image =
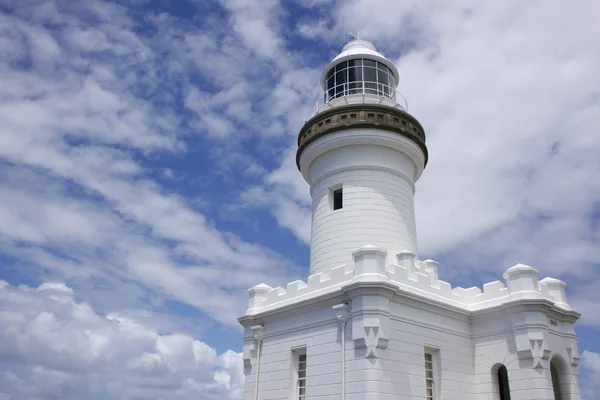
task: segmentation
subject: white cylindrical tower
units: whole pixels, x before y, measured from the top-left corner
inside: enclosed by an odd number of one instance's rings
[[[385,249],[389,258],[388,262],[393,262],[396,254],[402,251],[417,253],[417,245],[413,199],[415,183],[419,178],[427,162],[427,152],[423,127],[397,101],[398,70],[369,41],[355,40],[346,44],[341,52],[323,71],[320,84],[324,91],[322,104],[316,108],[316,114],[307,121],[299,133],[297,159],[298,167],[311,188],[312,204],[312,218],[310,274],[327,271],[342,264],[352,262],[352,251],[368,244]]]

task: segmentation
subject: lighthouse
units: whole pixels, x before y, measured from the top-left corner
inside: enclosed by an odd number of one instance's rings
[[[284,288],[259,284],[249,290],[248,309],[239,319],[244,328],[243,360],[246,377],[245,400],[387,399],[462,400],[467,399],[524,400],[579,400],[578,375],[579,356],[574,325],[580,315],[567,304],[564,282],[551,278],[539,279],[539,270],[521,263],[505,270],[504,279],[465,289],[439,279],[437,261],[419,259],[414,208],[415,185],[429,161],[424,128],[409,112],[397,88],[401,78],[397,69],[371,42],[358,38],[346,44],[340,53],[324,68],[320,80],[321,94],[310,117],[299,131],[296,161],[299,171],[311,189],[312,211],[309,276],[305,280],[292,282]]]
[[[400,95],[396,90],[399,78],[398,70],[369,41],[355,40],[345,45],[341,52],[324,70],[321,77],[321,86],[323,90],[323,105],[301,129],[298,140],[297,163],[300,171],[309,185],[313,202],[312,215],[310,273],[322,272],[352,261],[352,251],[368,243],[387,250],[389,258],[403,250],[417,254],[417,243],[413,200],[415,185],[427,163],[427,151],[424,131],[420,123],[400,105]]]

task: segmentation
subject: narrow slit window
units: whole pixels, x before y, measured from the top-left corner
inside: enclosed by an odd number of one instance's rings
[[[307,358],[306,353],[301,353],[303,354],[298,354],[297,375],[297,400],[306,400],[306,374]]]
[[[436,348],[426,347],[424,352],[425,376],[425,400],[439,400],[441,392],[441,359],[440,350]]]
[[[425,352],[425,367],[426,389],[426,400],[433,400],[435,399],[434,395],[435,387],[434,373],[433,362],[433,354]]]
[[[337,210],[342,208],[343,206],[343,193],[342,188],[340,188],[333,191],[333,210]]]

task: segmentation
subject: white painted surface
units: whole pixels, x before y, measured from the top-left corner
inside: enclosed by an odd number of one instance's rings
[[[346,328],[346,399],[425,399],[424,352],[426,348],[436,349],[439,356],[439,400],[499,399],[495,374],[499,365],[506,365],[509,375],[512,400],[553,399],[550,363],[554,357],[561,361],[561,387],[564,399],[579,400],[577,342],[573,324],[579,315],[570,308],[562,294],[548,289],[545,282],[562,287],[555,279],[537,280],[537,270],[520,264],[507,270],[508,287],[497,281],[484,286],[487,290],[451,288],[449,284],[432,278],[437,275],[437,265],[434,261],[421,262],[406,251],[401,258],[405,265],[387,264],[388,252],[373,246],[367,246],[354,252],[351,264],[311,276],[307,284],[299,281],[291,283],[286,290],[277,288],[265,292],[252,290],[254,308],[247,311],[244,353],[247,377],[247,399],[253,396],[256,349],[250,326],[260,323],[265,325],[259,399],[293,399],[291,369],[292,349],[305,346],[308,357],[307,399],[339,398],[341,394],[341,328],[333,306],[348,301],[351,315]]]
[[[387,249],[391,257],[402,250],[417,252],[417,245],[414,210],[414,184],[423,170],[424,156],[419,147],[410,140],[399,135],[374,129],[351,129],[330,134],[315,141],[304,150],[300,162],[301,168],[306,180],[311,184],[311,194],[313,199],[311,241],[311,274],[327,271],[342,264],[350,262],[352,251],[365,245],[370,244]],[[330,192],[340,186],[343,190],[343,209],[333,210]]]

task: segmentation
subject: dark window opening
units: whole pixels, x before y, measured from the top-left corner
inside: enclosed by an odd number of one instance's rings
[[[559,373],[556,364],[555,360],[552,360],[551,365],[550,363],[551,376],[555,400],[562,400],[562,397],[560,389],[560,382]]]
[[[508,374],[507,370],[505,366],[501,366],[498,370],[497,374],[498,384],[498,388],[500,396],[500,400],[510,400],[510,391],[509,387]]]
[[[341,187],[340,189],[334,190],[333,193],[333,210],[337,210],[342,208],[343,206],[343,195]]]

